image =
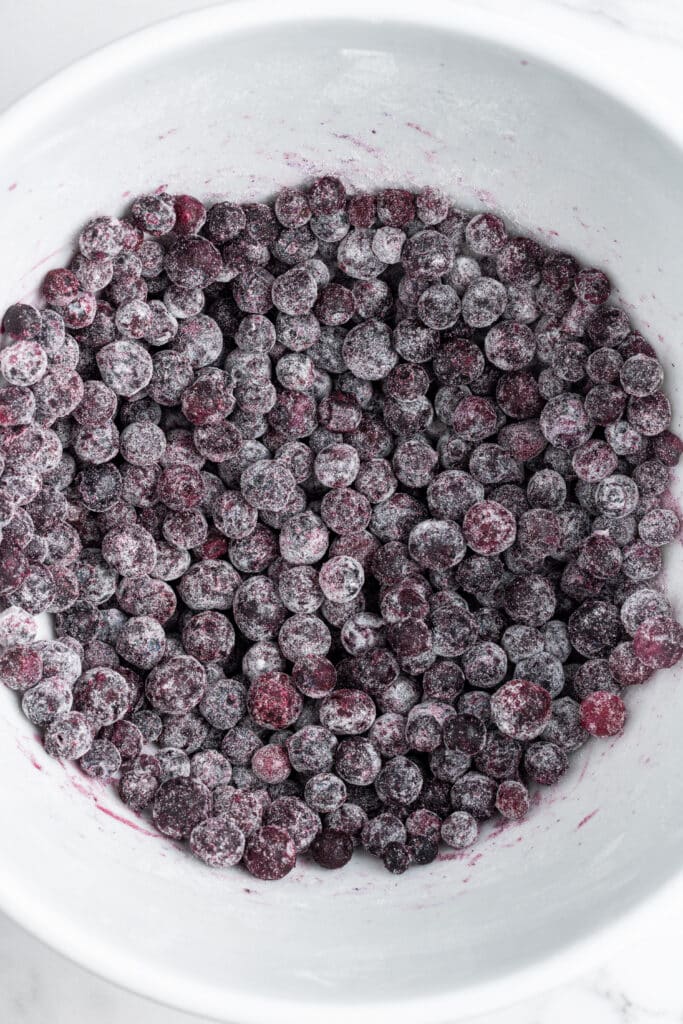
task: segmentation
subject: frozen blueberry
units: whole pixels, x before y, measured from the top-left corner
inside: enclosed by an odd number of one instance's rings
[[[64,715],[71,711],[73,701],[71,685],[64,678],[55,675],[44,679],[25,691],[22,698],[22,710],[27,719],[35,726],[43,727],[49,724],[52,720]]]
[[[130,687],[125,677],[119,671],[105,667],[91,669],[83,674],[73,688],[74,708],[84,715],[93,728],[97,726],[109,725],[123,717],[130,707],[131,699]]]
[[[529,811],[530,801],[528,790],[524,784],[515,780],[506,780],[499,785],[496,796],[496,808],[503,817],[509,820],[519,820],[525,817]]]
[[[311,846],[311,852],[314,859],[320,866],[329,869],[338,869],[346,865],[352,857],[354,846],[353,838],[347,832],[330,827],[322,830],[314,840]]]
[[[492,501],[480,501],[470,506],[465,514],[463,521],[463,536],[468,546],[478,554],[489,556],[498,554],[510,547],[516,537],[516,525],[514,517],[504,506]]]
[[[582,727],[592,735],[599,737],[613,736],[619,734],[624,728],[626,713],[624,702],[619,695],[603,691],[597,691],[588,695],[582,700],[580,708],[580,719]]]
[[[521,740],[531,740],[540,734],[550,717],[551,709],[550,694],[542,687],[525,679],[516,679],[504,684],[491,698],[491,713],[494,724],[505,734]]]
[[[51,720],[47,726],[44,737],[45,750],[52,757],[71,760],[81,758],[91,747],[93,740],[91,728],[85,716],[77,711],[58,715]]]
[[[206,687],[205,674],[203,667],[196,659],[188,656],[174,656],[155,667],[147,678],[146,687],[147,698],[155,709],[166,714],[180,715],[184,714],[199,703],[204,695]]]
[[[392,189],[349,197],[339,179],[325,175],[304,192],[284,188],[272,204],[220,202],[209,209],[190,195],[141,195],[126,220],[100,217],[86,225],[69,270],[50,271],[42,288],[50,310],[17,303],[6,313],[0,403],[0,591],[8,607],[0,615],[1,675],[58,756],[76,757],[86,773],[105,779],[120,771],[120,797],[136,812],[150,806],[166,834],[189,838],[192,851],[214,867],[243,861],[258,878],[282,877],[309,845],[321,866],[341,867],[359,840],[394,873],[437,857],[439,835],[459,849],[477,837],[477,823],[495,812],[516,821],[530,808],[526,783],[553,784],[589,735],[616,735],[624,725],[619,686],[637,685],[681,657],[683,639],[667,601],[651,584],[680,525],[664,498],[682,445],[667,428],[672,414],[656,353],[619,308],[606,305],[611,286],[604,273],[526,238],[511,238],[497,214],[460,212],[437,190]],[[53,611],[60,641],[36,643],[32,613]],[[144,741],[164,744],[157,757],[141,753]]]
[[[210,791],[200,782],[195,779],[176,777],[162,784],[154,795],[153,810],[153,817],[155,825],[163,834],[175,839],[189,838],[196,826],[210,816],[211,804]]]
[[[440,833],[441,837],[446,844],[457,849],[463,849],[473,844],[478,836],[479,828],[476,820],[470,812],[459,810],[452,813],[442,822]]]
[[[79,764],[83,772],[90,777],[108,780],[115,776],[121,766],[121,756],[115,745],[106,739],[95,739],[90,748],[79,760]]]
[[[633,652],[640,661],[649,668],[668,668],[677,663],[683,653],[683,632],[680,625],[669,615],[658,614],[653,617],[649,617],[640,623],[634,635],[633,642]]]
[[[228,814],[221,814],[205,819],[193,827],[189,839],[190,848],[195,855],[209,866],[218,868],[235,866],[241,860],[245,849],[245,835]]]
[[[385,377],[397,362],[397,356],[391,344],[391,334],[385,323],[375,319],[368,319],[347,333],[342,346],[342,353],[345,364],[358,378],[366,380],[380,380]]]
[[[295,797],[279,797],[266,806],[264,814],[264,819],[266,826],[277,826],[289,833],[298,854],[308,849],[315,838],[321,830],[321,822],[317,813],[301,800]]]
[[[117,653],[134,667],[149,670],[163,658],[166,644],[164,629],[157,620],[146,616],[138,616],[128,620],[119,633],[116,644]]]

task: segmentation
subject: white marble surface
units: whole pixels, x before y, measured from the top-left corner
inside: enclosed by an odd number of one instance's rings
[[[679,952],[683,943],[683,886],[660,901],[658,908],[622,948],[586,974],[534,999],[477,1019],[478,1024],[574,1024],[578,1019],[589,1024],[672,1024],[683,1021],[683,993]],[[149,1002],[102,981],[54,953],[0,914],[0,1023],[11,1024],[192,1024],[200,1019]],[[0,110],[31,87],[87,51],[161,18],[206,6],[205,0],[113,0],[99,5],[87,0],[27,0],[0,5],[4,48],[0,65]],[[659,86],[664,94],[679,65],[683,40],[683,3],[679,0],[524,0],[562,9],[562,16],[585,18],[588,43],[592,28],[611,28],[615,56],[626,59],[640,48],[658,54]],[[479,0],[480,6],[501,6],[503,0]],[[681,103],[678,93],[671,100]]]

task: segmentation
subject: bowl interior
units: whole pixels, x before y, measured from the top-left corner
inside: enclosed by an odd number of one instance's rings
[[[0,306],[32,294],[44,271],[65,259],[76,229],[92,214],[123,211],[130,195],[163,187],[208,199],[266,197],[280,185],[302,183],[318,170],[337,172],[354,188],[406,183],[440,185],[463,207],[494,206],[518,227],[609,270],[635,324],[659,347],[678,423],[682,412],[677,351],[683,259],[683,160],[680,150],[629,109],[557,67],[445,25],[350,19],[235,26],[230,14],[218,12],[121,46],[74,78],[38,95],[0,138],[0,207],[5,243],[0,250]],[[282,884],[261,884],[238,871],[212,872],[134,819],[113,795],[46,757],[8,691],[0,698],[0,806],[11,841],[0,845],[0,903],[64,951],[111,977],[187,1008],[242,1022],[269,1018],[270,999],[281,1020],[346,1017],[351,1004],[363,1020],[377,1003],[393,1003],[397,1021],[413,1014],[409,1001],[420,998],[424,1021],[464,1007],[470,994],[535,964],[609,924],[678,870],[683,842],[683,793],[678,782],[683,691],[671,672],[629,695],[630,724],[618,743],[593,742],[576,755],[564,783],[543,795],[526,823],[491,829],[477,847],[396,879],[362,856],[339,875],[302,865]],[[679,605],[682,557],[678,546],[669,553],[667,587]]]

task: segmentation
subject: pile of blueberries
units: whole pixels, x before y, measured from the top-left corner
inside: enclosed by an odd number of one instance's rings
[[[665,547],[680,531],[667,491],[682,445],[669,429],[671,414],[656,353],[610,297],[606,274],[529,238],[513,236],[495,213],[464,213],[435,188],[348,195],[340,179],[326,175],[302,191],[284,187],[271,204],[219,202],[209,208],[190,195],[148,194],[135,200],[126,218],[99,217],[86,224],[69,268],[50,270],[43,282],[44,309],[17,303],[5,313],[0,369],[0,680],[14,690],[53,757],[77,760],[84,774],[116,782],[122,801],[214,868],[241,863],[259,879],[282,878],[306,850],[325,868],[342,867],[359,844],[395,873],[437,858],[440,840],[459,850],[472,844],[486,818],[522,819],[530,807],[529,785],[551,786],[567,771],[569,756],[592,736],[615,736],[625,727],[623,690],[682,657],[683,631],[655,582]],[[53,612],[56,640],[37,640],[34,614]]]

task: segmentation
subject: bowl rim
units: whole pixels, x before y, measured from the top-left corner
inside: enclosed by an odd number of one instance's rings
[[[100,85],[147,61],[150,53],[167,54],[216,36],[255,31],[279,24],[355,21],[410,26],[456,33],[516,51],[582,80],[639,115],[678,148],[683,148],[683,114],[673,121],[670,110],[658,103],[657,88],[643,88],[643,76],[618,75],[600,47],[613,44],[617,27],[590,20],[592,46],[579,31],[590,15],[529,0],[522,10],[510,16],[503,0],[421,0],[419,6],[405,0],[329,0],[318,8],[306,0],[235,0],[160,20],[91,52],[51,76],[0,113],[0,154],[21,142],[25,128],[82,95],[85,83]],[[674,871],[645,890],[628,906],[594,930],[530,965],[511,969],[494,980],[436,995],[332,1005],[319,999],[314,1002],[274,999],[266,992],[230,993],[230,1018],[225,1017],[226,993],[220,986],[194,982],[139,963],[133,954],[109,945],[104,934],[95,928],[69,926],[30,889],[20,889],[0,871],[0,910],[55,951],[106,980],[146,998],[193,1014],[236,1024],[262,1024],[277,1017],[283,1024],[318,1024],[322,1013],[330,1024],[346,1024],[351,1010],[360,1024],[370,1024],[379,1011],[398,1024],[420,1019],[428,1024],[491,1012],[557,986],[605,960],[606,950],[615,950],[656,919],[666,905],[683,893],[683,871]]]

